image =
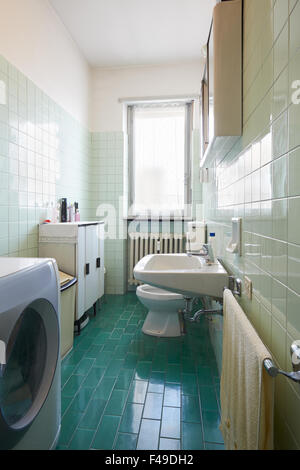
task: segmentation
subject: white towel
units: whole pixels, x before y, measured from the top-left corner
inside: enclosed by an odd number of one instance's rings
[[[220,428],[223,434],[226,450],[273,450],[273,419],[274,397],[274,380],[268,374],[263,366],[263,361],[271,356],[230,290],[224,290],[224,297],[223,355],[221,381],[221,423]]]

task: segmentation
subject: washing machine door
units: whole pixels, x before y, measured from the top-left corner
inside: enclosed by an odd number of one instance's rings
[[[0,373],[0,449],[13,449],[33,422],[43,406],[50,390],[54,376],[59,355],[59,322],[56,311],[50,302],[44,299],[40,299],[35,301],[17,315],[15,311],[10,314],[15,315],[16,321],[5,344],[6,356],[5,364],[1,366]],[[4,343],[2,339],[2,349]]]

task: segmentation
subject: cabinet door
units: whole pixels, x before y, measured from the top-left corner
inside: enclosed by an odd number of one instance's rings
[[[96,262],[98,253],[98,244],[97,229],[97,225],[90,225],[85,227],[86,235],[85,254],[86,252],[85,261],[85,310],[90,309],[97,300],[99,295],[98,278],[98,271]]]
[[[86,310],[85,305],[86,305],[85,298],[86,294],[85,293],[86,286],[85,285],[85,275],[86,269],[85,271],[86,261],[86,232],[85,227],[79,227],[78,232],[77,257],[77,277],[78,281],[77,286],[76,311],[76,320],[79,320]]]
[[[99,224],[97,228],[98,240],[98,256],[97,260],[98,278],[98,298],[101,298],[104,294],[104,224]]]

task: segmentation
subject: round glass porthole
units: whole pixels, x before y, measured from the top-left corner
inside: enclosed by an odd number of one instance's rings
[[[15,443],[14,432],[17,436],[20,431],[27,429],[34,420],[44,403],[51,387],[56,368],[59,348],[59,325],[57,315],[52,305],[43,298],[34,302],[23,311],[16,322],[9,339],[6,351],[6,364],[0,382],[0,401],[1,427],[6,426],[9,433],[7,437],[10,437],[8,445]]]

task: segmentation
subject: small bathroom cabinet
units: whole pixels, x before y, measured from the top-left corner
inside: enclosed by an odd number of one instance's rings
[[[104,222],[76,222],[74,223],[66,223],[46,224],[40,225],[39,236],[39,256],[45,258],[54,258],[57,262],[58,266],[60,270],[76,277],[78,281],[77,285],[75,315],[74,321],[80,332],[80,326],[84,319],[85,313],[91,308],[96,305],[97,300],[101,298],[104,294]]]
[[[242,0],[228,0],[216,4],[213,15],[213,19],[206,49],[206,65],[202,82],[202,112],[203,156],[200,163],[201,168],[208,168],[214,166],[214,163],[219,163],[233,147],[242,134]]]

